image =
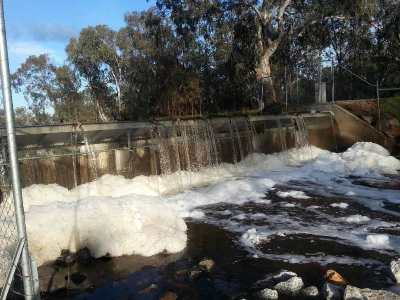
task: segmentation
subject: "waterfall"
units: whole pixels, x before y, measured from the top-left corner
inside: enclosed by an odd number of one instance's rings
[[[96,179],[99,177],[98,176],[97,155],[89,141],[88,137],[87,136],[84,131],[82,131],[84,146],[85,144],[85,148],[88,159],[89,167],[91,171],[91,175],[92,173],[94,175],[94,179]]]
[[[250,148],[249,149],[249,153],[253,153],[258,151],[259,150],[258,148],[259,142],[257,133],[254,124],[249,117],[248,119],[247,117],[247,130],[248,136],[250,139],[249,144]]]
[[[186,170],[191,171],[196,171],[204,167],[219,165],[218,164],[220,160],[217,148],[217,140],[211,123],[207,120],[179,120],[172,124],[171,128],[164,128],[159,125],[151,131],[151,135],[153,142],[153,148],[157,148],[158,160],[161,174],[169,174],[176,171]]]
[[[294,130],[295,144],[296,148],[306,147],[310,145],[309,143],[309,139],[308,132],[303,116],[300,115],[295,117],[291,120],[294,122],[295,132]]]
[[[287,128],[285,125],[284,129],[282,125],[281,119],[278,118],[277,121],[278,129],[279,133],[279,137],[281,146],[281,151],[285,151],[287,150],[287,146],[286,135]]]

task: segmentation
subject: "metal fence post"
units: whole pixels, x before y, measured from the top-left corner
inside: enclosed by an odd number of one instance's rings
[[[0,0],[0,52],[1,74],[1,78],[3,99],[6,117],[7,138],[8,142],[11,172],[16,220],[19,239],[25,241],[21,256],[21,263],[24,287],[25,299],[29,300],[33,299],[34,295],[32,277],[32,270],[28,247],[23,204],[19,173],[14,123],[14,115],[11,90],[9,70],[7,45],[5,25],[3,0]]]
[[[376,91],[377,101],[378,117],[378,129],[381,130],[381,116],[380,99],[380,93],[379,84],[379,80],[377,80],[376,83]]]
[[[285,104],[286,114],[288,111],[288,91],[287,76],[287,67],[285,64],[285,74],[284,72],[285,80]]]

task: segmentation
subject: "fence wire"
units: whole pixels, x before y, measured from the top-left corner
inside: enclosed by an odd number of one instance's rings
[[[22,299],[24,295],[24,291],[22,281],[22,271],[19,262],[23,245],[18,235],[14,202],[12,194],[12,186],[10,176],[9,164],[6,139],[2,139],[0,142],[0,222],[0,299]]]

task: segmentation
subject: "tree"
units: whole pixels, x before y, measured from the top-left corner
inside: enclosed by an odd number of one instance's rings
[[[52,94],[52,85],[54,84],[55,76],[54,70],[55,68],[49,61],[49,57],[44,54],[37,56],[29,56],[26,60],[17,70],[12,77],[13,81],[13,85],[17,92],[22,92],[30,110],[33,112],[37,123],[43,123],[48,122],[50,118],[48,110],[50,103],[50,98]]]
[[[17,92],[21,92],[24,96],[28,104],[28,107],[32,112],[35,118],[31,119],[27,112],[20,109],[21,120],[25,114],[30,123],[43,123],[53,121],[73,122],[84,119],[89,120],[93,119],[88,112],[88,107],[89,103],[84,103],[84,91],[81,90],[81,82],[79,77],[75,71],[68,65],[56,66],[50,62],[49,57],[45,54],[37,56],[30,56],[13,75],[13,85]],[[55,110],[51,118],[50,110]]]
[[[329,19],[347,19],[366,12],[365,4],[371,2],[366,0],[350,1],[327,0],[323,1],[312,1],[304,0],[300,1],[288,0],[265,0],[261,1],[253,0],[240,1],[236,0],[227,1],[219,0],[205,1],[209,7],[214,7],[220,16],[214,19],[220,20],[224,19],[237,24],[241,23],[252,29],[252,36],[242,35],[237,30],[243,30],[243,25],[235,27],[236,33],[233,42],[240,47],[250,48],[251,52],[250,57],[254,59],[253,63],[249,66],[255,74],[257,80],[262,84],[264,92],[263,97],[263,103],[277,100],[273,82],[272,59],[275,54],[285,39],[296,38],[306,29]],[[190,0],[158,0],[157,5],[168,13],[174,21],[177,27],[187,36],[187,31],[195,32],[198,25],[204,23],[204,19],[197,16],[202,14],[202,10],[198,8],[198,1]]]
[[[66,49],[69,61],[76,67],[80,74],[88,84],[88,87],[94,100],[99,118],[103,121],[107,121],[120,118],[123,108],[122,97],[123,99],[122,90],[125,83],[124,72],[124,67],[117,42],[117,33],[104,25],[100,25],[93,27],[88,27],[82,30],[78,39],[72,38]]]

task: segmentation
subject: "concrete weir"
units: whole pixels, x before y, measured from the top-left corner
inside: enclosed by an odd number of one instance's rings
[[[346,119],[338,109],[329,109],[320,109],[318,113],[307,113],[275,116],[263,115],[224,117],[172,121],[146,122],[126,122],[99,124],[40,126],[17,128],[17,141],[19,148],[19,159],[23,185],[56,183],[69,188],[91,181],[105,174],[117,174],[130,178],[140,175],[155,175],[166,174],[179,170],[196,170],[207,165],[214,165],[220,162],[238,162],[251,152],[274,153],[301,145],[305,139],[312,145],[333,151],[346,146],[351,142],[348,138],[348,127],[354,128],[354,134],[360,134],[359,140],[366,138],[360,135],[364,129]],[[6,131],[2,129],[0,134],[4,137]]]

